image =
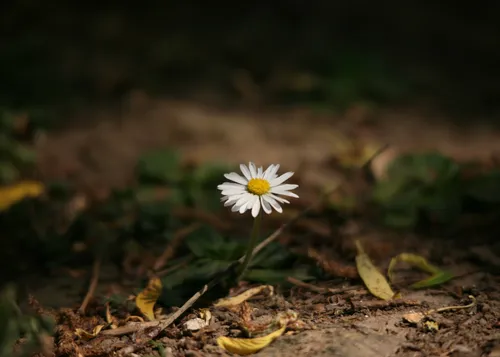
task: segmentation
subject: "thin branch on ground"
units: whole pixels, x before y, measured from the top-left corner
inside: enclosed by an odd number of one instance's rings
[[[186,227],[184,227],[176,231],[173,237],[169,242],[163,253],[157,258],[153,267],[154,271],[157,271],[163,268],[174,255],[176,251],[186,237],[200,227],[201,225],[198,221]]]
[[[144,323],[133,326],[128,325],[111,330],[102,331],[101,334],[118,336],[134,332],[143,328],[154,327],[159,327],[159,331],[166,329],[192,306],[202,295],[225,279],[229,275],[235,273],[236,268],[245,261],[245,254],[237,260],[231,263],[227,268],[216,275],[211,281],[206,284],[188,300],[176,311],[163,320]],[[326,198],[337,190],[341,186],[341,182],[337,182],[333,187],[323,192],[318,200],[300,212],[294,217],[283,225],[267,238],[255,247],[252,252],[252,257],[258,253],[277,238],[285,230],[318,206],[322,204]],[[373,159],[386,149],[389,145],[385,145],[374,154],[360,169],[363,170],[371,163]]]
[[[100,257],[96,258],[95,258],[92,269],[92,274],[88,290],[86,295],[78,311],[81,315],[85,314],[86,308],[94,294],[99,279],[101,262],[101,258]]]
[[[361,286],[351,286],[339,288],[333,288],[321,287],[308,283],[302,281],[294,278],[293,277],[289,277],[288,276],[287,281],[299,287],[302,287],[310,290],[316,292],[321,293],[338,294],[349,291],[363,289],[363,287]]]

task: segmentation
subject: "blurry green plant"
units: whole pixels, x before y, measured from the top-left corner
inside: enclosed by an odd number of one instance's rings
[[[55,324],[53,320],[44,316],[28,315],[22,313],[16,302],[16,294],[15,289],[11,284],[0,291],[0,356],[30,356],[44,348],[43,347],[42,337],[52,335]],[[14,347],[20,338],[23,338],[23,343],[19,345],[14,349]]]
[[[368,101],[370,102],[393,101],[397,100],[404,96],[408,91],[408,83],[404,82],[394,69],[386,65],[386,61],[372,54],[362,53],[345,52],[340,54],[333,60],[331,69],[327,77],[324,82],[323,89],[325,96],[342,109],[354,104]]]
[[[213,163],[204,164],[194,167],[185,167],[182,163],[182,159],[178,152],[170,149],[160,149],[145,154],[139,161],[137,168],[137,172],[140,186],[136,190],[137,198],[144,203],[149,202],[156,205],[161,201],[170,203],[170,205],[184,205],[209,210],[214,210],[220,206],[219,193],[214,187],[216,187],[222,176],[229,169],[228,165]],[[162,188],[168,187],[168,198],[161,200],[156,199]]]
[[[25,144],[17,139],[19,128],[19,123],[23,121],[23,115],[5,110],[0,108],[0,184],[7,184],[12,183],[20,178],[21,172],[23,170],[31,168],[35,162],[36,156],[34,151]]]
[[[190,255],[194,257],[186,266],[173,272],[162,279],[165,292],[160,300],[167,305],[175,305],[181,303],[217,274],[223,271],[233,262],[241,257],[245,253],[247,246],[244,240],[234,238],[224,237],[212,228],[202,227],[187,237],[186,244]],[[269,245],[256,255],[252,261],[243,279],[254,282],[272,284],[285,283],[288,276],[303,280],[309,280],[314,278],[310,272],[310,267],[298,265],[298,258],[278,243],[274,243]],[[235,276],[227,276],[227,282],[234,280]],[[170,264],[175,265],[176,261]]]
[[[453,160],[437,153],[427,153],[423,154],[407,154],[396,159],[388,167],[386,179],[377,182],[372,192],[374,201],[382,210],[383,220],[388,226],[404,228],[415,227],[423,217],[432,223],[445,224],[457,218],[462,212],[471,210],[470,200],[474,200],[479,205],[491,204],[490,205],[500,204],[500,171],[494,170],[468,177],[462,173],[467,170],[467,165],[461,165]]]
[[[384,209],[384,221],[387,225],[395,227],[410,227],[416,225],[421,214],[425,214],[428,218],[442,222],[449,221],[461,211],[460,166],[452,160],[438,154],[428,154],[416,155],[412,154],[399,157],[388,167],[386,179],[378,182],[373,191],[373,199]]]

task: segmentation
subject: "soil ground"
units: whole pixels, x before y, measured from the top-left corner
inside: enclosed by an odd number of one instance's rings
[[[195,162],[216,161],[234,163],[253,161],[263,165],[279,162],[284,168],[299,172],[303,197],[312,197],[318,188],[330,185],[338,173],[328,165],[336,154],[336,143],[342,135],[358,142],[369,142],[375,145],[389,144],[397,152],[435,150],[461,160],[490,160],[500,153],[500,130],[472,120],[468,126],[459,125],[438,115],[405,109],[370,110],[362,107],[353,108],[344,115],[317,114],[305,109],[287,109],[277,108],[268,110],[222,109],[195,103],[153,99],[137,92],[119,110],[94,110],[75,117],[70,128],[49,134],[38,142],[39,170],[45,179],[70,179],[96,195],[105,194],[110,187],[124,187],[133,181],[134,166],[141,153],[149,149],[167,146],[179,149],[186,158]],[[442,287],[415,292],[402,288],[403,299],[395,304],[382,302],[369,294],[357,279],[336,279],[316,285],[333,289],[352,285],[358,288],[337,293],[322,293],[298,286],[286,291],[279,291],[272,297],[250,301],[253,317],[272,316],[291,309],[297,312],[304,328],[292,330],[256,355],[263,356],[378,356],[450,356],[459,357],[500,356],[500,281],[493,268],[498,270],[500,257],[485,255],[481,242],[456,243],[448,240],[368,229],[363,229],[364,241],[377,265],[383,267],[394,253],[412,251],[439,258],[437,262],[460,276]],[[213,324],[202,331],[187,334],[182,331],[182,323],[195,315],[191,311],[166,330],[157,341],[164,343],[166,356],[220,356],[225,354],[216,346],[215,338],[233,327],[234,316],[224,310],[213,309]],[[75,280],[63,273],[58,277],[52,277],[49,284],[41,281],[29,285],[29,290],[43,306],[74,307],[81,303],[81,292],[88,288],[83,280],[75,290]],[[77,343],[83,356],[106,356],[117,350],[141,356],[157,353],[150,348],[125,350],[138,336],[130,335],[119,338],[99,337],[88,343]],[[414,324],[405,321],[404,315],[455,305],[471,304],[470,294],[475,298],[472,307],[434,313]],[[105,292],[115,283],[116,273],[111,268],[103,267],[97,294]],[[338,246],[342,238],[329,231],[323,241],[323,246]],[[425,320],[438,322],[438,331],[432,330]]]

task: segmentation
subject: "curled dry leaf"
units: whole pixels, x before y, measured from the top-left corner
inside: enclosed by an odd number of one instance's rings
[[[117,327],[116,320],[112,315],[110,311],[110,306],[108,301],[106,304],[106,322],[109,324],[111,329],[116,329]]]
[[[34,198],[40,196],[44,191],[44,186],[40,182],[34,181],[23,181],[16,184],[11,185],[3,187],[0,187],[0,211],[6,210],[13,205],[18,202],[26,198]]]
[[[260,286],[249,289],[242,293],[233,297],[225,298],[220,300],[213,305],[216,307],[232,307],[237,306],[244,302],[250,298],[268,289],[270,297],[274,292],[274,288],[269,285],[262,285]]]
[[[416,325],[419,323],[424,319],[425,316],[426,315],[420,312],[412,312],[403,315],[402,318],[404,321],[414,325]]]
[[[89,340],[97,336],[101,330],[102,330],[105,325],[97,325],[93,330],[92,332],[88,332],[84,330],[79,328],[75,329],[75,334],[80,338],[87,340]]]
[[[429,278],[419,281],[409,286],[416,289],[428,287],[442,284],[453,278],[453,274],[449,272],[443,270],[429,263],[426,258],[419,255],[408,253],[402,253],[397,256],[391,259],[388,270],[388,275],[391,282],[395,281],[393,272],[395,267],[398,263],[403,262],[415,267],[432,275]]]
[[[286,328],[286,324],[279,329],[267,335],[260,337],[248,339],[238,338],[233,338],[222,336],[217,339],[217,344],[223,349],[229,352],[239,355],[248,355],[256,353],[270,344],[284,333]]]
[[[211,319],[212,319],[212,315],[209,309],[200,309],[199,315],[200,313],[200,318],[202,318],[208,324],[209,324]]]
[[[338,277],[343,277],[351,279],[355,279],[359,277],[358,272],[355,267],[351,266],[344,265],[340,263],[328,258],[323,254],[319,252],[313,248],[308,248],[308,256],[313,259],[317,261],[318,265],[327,273],[333,276]]]
[[[368,290],[375,296],[384,300],[390,300],[394,298],[395,294],[386,279],[371,261],[368,255],[364,251],[360,242],[358,240],[355,242],[357,248],[356,265],[360,276]]]
[[[162,284],[159,278],[153,277],[149,282],[146,288],[138,294],[135,301],[137,307],[145,317],[151,321],[155,320],[155,316],[153,308],[161,293],[162,289]]]

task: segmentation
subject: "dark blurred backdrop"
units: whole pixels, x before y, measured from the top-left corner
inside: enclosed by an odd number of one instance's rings
[[[499,110],[500,78],[500,1],[467,2],[445,1],[314,1],[294,0],[240,2],[204,1],[147,1],[133,4],[115,1],[81,2],[18,0],[0,4],[1,28],[0,55],[0,102],[12,106],[83,103],[89,101],[105,102],[114,100],[137,88],[156,94],[187,97],[201,88],[221,94],[230,101],[248,98],[265,103],[303,102],[318,105],[343,107],[357,101],[369,101],[385,103],[427,103],[461,113],[471,110],[495,115]]]

